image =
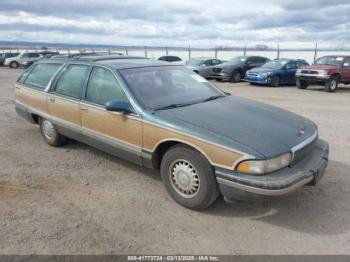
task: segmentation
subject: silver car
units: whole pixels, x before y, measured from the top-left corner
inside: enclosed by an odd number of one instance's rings
[[[8,66],[11,68],[17,68],[22,67],[26,68],[35,62],[36,62],[42,58],[43,57],[41,54],[33,52],[23,52],[25,53],[20,53],[19,55],[15,57],[7,58],[4,62],[4,66]]]
[[[213,78],[213,68],[219,64],[223,63],[222,62],[221,60],[214,58],[210,58],[200,57],[198,58],[193,58],[187,61],[186,65],[187,67],[195,72],[205,78]]]

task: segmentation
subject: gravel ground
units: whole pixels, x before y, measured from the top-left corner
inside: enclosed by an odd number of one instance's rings
[[[231,93],[284,108],[312,119],[319,125],[320,137],[328,141],[331,147],[330,163],[324,178],[317,187],[307,187],[286,197],[267,203],[246,203],[240,202],[227,204],[221,198],[209,209],[203,212],[195,212],[177,205],[167,194],[162,185],[159,172],[144,169],[77,142],[72,142],[60,148],[49,147],[42,139],[38,127],[28,123],[15,114],[13,101],[14,93],[13,83],[22,71],[0,68],[0,254],[189,254],[350,254],[350,171],[350,88],[342,88],[332,95],[319,88],[299,90],[295,87],[267,88],[245,84],[217,83],[219,87]]]

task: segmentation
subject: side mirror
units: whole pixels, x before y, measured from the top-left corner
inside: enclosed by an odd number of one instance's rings
[[[110,101],[105,104],[105,109],[108,111],[126,113],[124,114],[134,113],[136,113],[135,112],[131,105],[128,101],[114,100]]]

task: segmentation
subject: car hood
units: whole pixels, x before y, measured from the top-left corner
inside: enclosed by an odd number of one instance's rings
[[[335,69],[339,67],[340,66],[334,65],[312,65],[308,66],[302,67],[302,69],[311,70],[324,70]]]
[[[253,155],[258,158],[267,158],[276,156],[291,151],[291,148],[301,143],[314,134],[317,130],[317,126],[311,121],[305,118],[285,110],[257,102],[234,96],[228,96],[211,101],[173,109],[158,111],[155,112],[154,116],[159,119],[162,123],[171,127],[201,138],[213,142]],[[305,130],[301,136],[300,129]]]
[[[259,68],[254,68],[250,70],[249,71],[249,72],[262,73],[275,72],[273,71],[281,70],[279,69],[273,68],[269,68],[257,67]]]

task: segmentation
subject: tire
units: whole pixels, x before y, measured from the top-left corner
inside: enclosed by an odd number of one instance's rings
[[[222,82],[222,80],[218,78],[214,79],[218,82]]]
[[[9,65],[9,67],[15,69],[19,67],[19,65],[16,61],[12,61]]]
[[[41,133],[46,143],[52,146],[53,146],[57,147],[62,145],[67,142],[67,138],[64,136],[58,133],[57,129],[56,129],[55,125],[48,120],[46,119],[40,118],[39,121],[39,125]]]
[[[298,79],[296,82],[297,88],[300,89],[306,89],[308,87],[308,83],[306,81],[300,80]]]
[[[187,208],[195,210],[202,210],[208,207],[218,198],[219,194],[217,183],[215,177],[213,168],[205,157],[197,151],[189,147],[182,145],[175,145],[168,150],[162,158],[160,170],[163,183],[169,195],[179,204]]]
[[[231,77],[231,81],[232,83],[236,83],[240,82],[242,78],[242,74],[241,72],[236,70],[236,71],[233,72]]]
[[[278,87],[280,84],[280,77],[278,76],[273,76],[268,78],[268,82],[269,86],[274,87]]]
[[[331,76],[329,80],[325,83],[325,90],[329,92],[335,92],[337,90],[339,82],[339,77],[335,76]]]

